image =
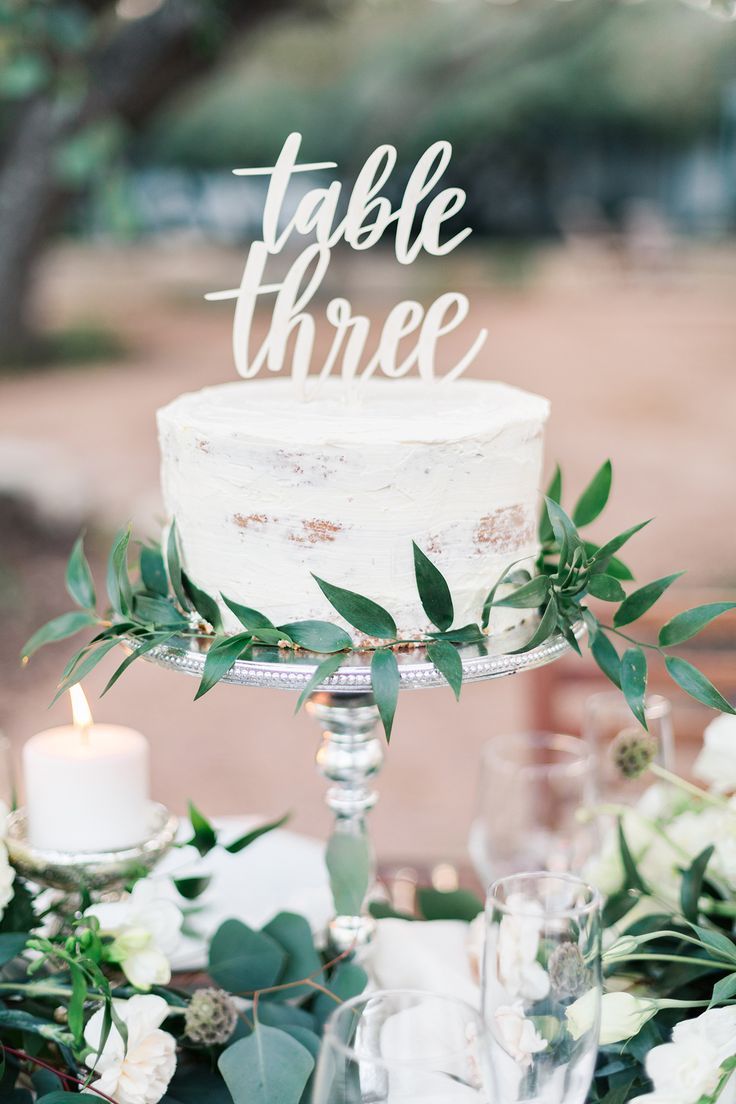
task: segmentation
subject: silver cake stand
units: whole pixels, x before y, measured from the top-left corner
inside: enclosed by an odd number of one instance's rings
[[[335,816],[326,856],[337,913],[328,926],[331,943],[339,952],[371,941],[375,923],[366,910],[366,899],[375,879],[375,862],[368,835],[366,815],[378,798],[371,784],[383,765],[385,738],[376,731],[380,718],[373,698],[370,669],[371,652],[346,655],[343,666],[310,695],[306,708],[322,728],[322,741],[315,757],[318,770],[329,782],[325,801]],[[530,616],[522,626],[477,644],[459,646],[464,684],[509,676],[546,665],[571,650],[562,635],[526,652],[512,654],[530,639],[538,622]],[[295,653],[265,646],[254,646],[249,658],[238,660],[222,681],[243,686],[302,691],[324,657],[305,652]],[[201,678],[207,649],[184,637],[148,651],[143,658],[169,669]],[[427,657],[424,647],[420,646],[397,650],[401,690],[444,687],[449,694],[447,683]],[[581,622],[574,631],[578,639],[585,631]]]

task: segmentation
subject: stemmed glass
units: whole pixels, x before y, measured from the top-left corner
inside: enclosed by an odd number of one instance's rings
[[[612,802],[622,797],[629,804],[638,784],[629,779],[624,780],[616,768],[610,752],[617,735],[632,725],[632,715],[623,695],[617,690],[599,692],[589,696],[584,703],[583,713],[582,734],[595,759],[597,797],[604,802]],[[671,702],[663,696],[654,694],[646,697],[644,707],[648,731],[657,743],[657,761],[669,769],[673,769],[674,749],[674,739]],[[639,793],[647,786],[647,781],[644,776],[638,785]]]
[[[487,904],[482,1006],[492,1039],[491,1053],[495,1104],[543,1100],[547,1104],[583,1104],[592,1081],[598,1047],[601,994],[601,923],[598,891],[573,876],[545,872],[514,875],[497,881],[491,888]]]
[[[327,1021],[315,1077],[312,1104],[489,1104],[491,1084],[490,1063],[490,1037],[479,1012],[459,999],[411,990],[388,990],[362,995],[340,1005]]]

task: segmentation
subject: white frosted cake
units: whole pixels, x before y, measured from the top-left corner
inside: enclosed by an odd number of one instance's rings
[[[500,383],[466,379],[429,385],[419,379],[370,379],[358,404],[344,401],[341,382],[327,380],[316,399],[300,402],[289,379],[238,381],[182,395],[158,412],[164,500],[168,514],[176,520],[184,568],[196,584],[221,602],[226,631],[242,628],[221,600],[222,595],[263,612],[275,623],[315,618],[341,622],[311,575],[369,596],[392,613],[402,637],[430,628],[415,590],[412,545],[414,539],[447,577],[455,605],[455,627],[478,621],[488,589],[514,560],[535,558],[544,426],[550,408],[547,400]],[[497,610],[491,628],[499,631],[519,621],[520,611]]]

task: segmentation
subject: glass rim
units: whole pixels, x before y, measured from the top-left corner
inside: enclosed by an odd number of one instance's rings
[[[462,998],[429,990],[423,990],[408,988],[393,988],[361,993],[345,1001],[331,1013],[324,1025],[323,1036],[323,1046],[327,1045],[344,1056],[356,1062],[365,1062],[389,1071],[397,1067],[407,1068],[425,1065],[429,1061],[466,1054],[466,1049],[448,1049],[439,1054],[408,1059],[395,1058],[390,1060],[361,1050],[344,1042],[335,1034],[334,1025],[345,1014],[352,1011],[357,1007],[377,999],[399,997],[419,998],[423,1001],[432,999],[461,1008],[473,1017],[481,1031],[487,1032],[488,1028],[479,1010]]]
[[[539,775],[557,774],[575,776],[583,775],[594,770],[595,758],[593,750],[584,738],[565,733],[542,729],[538,730],[527,730],[516,733],[502,733],[491,736],[481,747],[481,761],[485,765],[489,759],[507,769],[513,769],[514,773],[523,773],[534,776]],[[527,741],[529,745],[546,746],[551,748],[556,741],[560,746],[560,750],[569,754],[569,760],[562,762],[543,763],[539,762],[519,763],[499,749],[503,741],[521,740]]]
[[[602,898],[600,892],[595,886],[573,874],[548,871],[533,871],[507,875],[494,881],[489,888],[486,901],[486,914],[496,909],[506,915],[528,916],[541,920],[548,919],[573,919],[588,916],[600,910]],[[497,894],[502,885],[515,881],[524,882],[555,880],[583,889],[588,899],[582,904],[546,910],[542,916],[532,909],[527,910],[517,907],[510,908],[503,900],[498,899]]]
[[[672,703],[665,695],[655,693],[645,695],[644,704],[645,715],[649,719],[659,720],[672,715]],[[620,692],[615,689],[598,691],[588,696],[585,701],[583,708],[585,713],[590,713],[599,705],[604,702],[617,702],[624,710],[628,708]]]

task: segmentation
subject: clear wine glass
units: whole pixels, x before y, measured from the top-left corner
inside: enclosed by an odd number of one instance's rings
[[[490,1037],[479,1011],[457,998],[410,990],[386,990],[359,996],[340,1005],[327,1021],[315,1077],[312,1104],[490,1104]]]
[[[649,784],[644,775],[638,784],[629,779],[624,780],[616,768],[610,750],[620,731],[632,727],[632,714],[622,694],[616,690],[595,693],[586,699],[583,709],[582,734],[594,757],[596,788],[599,799],[605,802],[614,802],[622,798],[629,804],[638,786],[639,793]],[[671,703],[666,697],[659,695],[648,695],[645,701],[645,714],[649,733],[657,742],[657,761],[669,769],[673,769],[674,751],[674,738]]]
[[[482,1006],[490,1032],[495,1104],[538,1101],[548,1104],[583,1104],[592,1082],[598,1047],[601,994],[601,928],[599,892],[574,876],[542,872],[514,875],[495,882],[487,900]]]
[[[470,856],[481,881],[487,886],[495,879],[517,871],[541,869],[579,873],[596,845],[596,828],[590,821],[586,823],[576,817],[578,809],[593,803],[595,762],[592,750],[585,741],[569,735],[540,731],[494,736],[483,746],[476,811],[469,837]]]

